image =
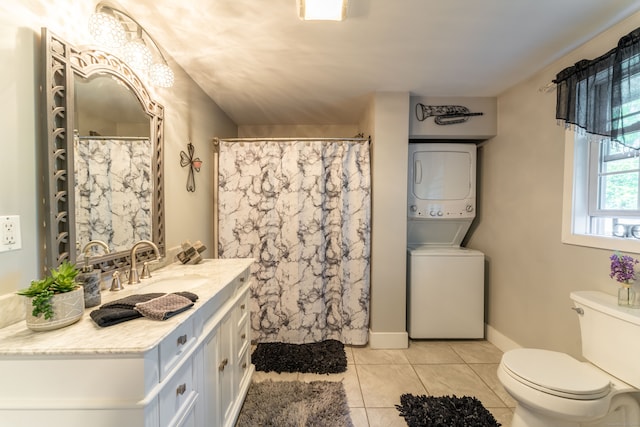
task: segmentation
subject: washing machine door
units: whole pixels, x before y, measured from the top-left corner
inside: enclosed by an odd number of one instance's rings
[[[596,368],[577,360],[566,354],[557,352],[539,349],[517,349],[508,351],[503,356],[501,362],[507,373],[519,381],[533,388],[543,392],[561,397],[580,400],[590,400],[602,398],[610,392],[610,379]]]

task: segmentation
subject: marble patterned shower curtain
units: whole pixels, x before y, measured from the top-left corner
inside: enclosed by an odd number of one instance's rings
[[[258,342],[308,343],[334,338],[346,344],[365,345],[368,337],[370,283],[370,166],[368,142],[359,140],[332,141],[286,140],[252,141],[242,142],[221,140],[220,146],[219,189],[219,252],[221,258],[252,257],[257,261],[252,268],[251,311],[252,339]]]

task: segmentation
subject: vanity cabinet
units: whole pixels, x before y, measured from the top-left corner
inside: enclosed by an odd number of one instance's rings
[[[250,369],[249,334],[246,311],[248,306],[249,286],[243,286],[239,296],[231,310],[224,315],[220,322],[214,322],[216,326],[212,328],[205,341],[204,350],[204,376],[207,380],[207,385],[204,389],[203,398],[206,420],[205,425],[212,426],[233,426],[240,410],[251,380],[252,369]],[[249,360],[245,357],[249,353]]]
[[[27,329],[23,321],[0,330],[0,376],[3,386],[0,390],[0,427],[31,427],[37,425],[73,427],[108,427],[119,425],[130,427],[197,427],[234,426],[255,369],[250,362],[249,324],[248,320],[249,270],[252,260],[205,260],[194,266],[171,265],[157,272],[144,288],[134,289],[134,285],[114,295],[103,295],[103,300],[117,299],[132,293],[165,292],[173,277],[177,277],[176,282],[186,286],[185,276],[198,282],[188,282],[189,290],[200,297],[193,308],[164,321],[156,321],[143,318],[100,329],[89,318],[90,308],[81,321],[66,328],[45,332],[33,332]]]

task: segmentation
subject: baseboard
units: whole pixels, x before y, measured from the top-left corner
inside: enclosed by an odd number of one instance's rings
[[[517,343],[496,330],[489,325],[486,325],[486,339],[498,348],[503,352],[514,349],[519,348],[523,347]]]
[[[369,329],[369,347],[373,349],[404,349],[408,348],[409,339],[407,332],[375,332]]]

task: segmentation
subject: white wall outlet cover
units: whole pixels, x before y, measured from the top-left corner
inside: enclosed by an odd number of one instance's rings
[[[20,217],[17,215],[6,215],[4,216],[0,216],[0,252],[16,250],[21,249]]]

